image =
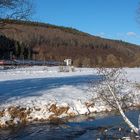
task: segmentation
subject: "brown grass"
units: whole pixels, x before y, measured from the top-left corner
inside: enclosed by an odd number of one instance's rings
[[[67,112],[69,109],[69,107],[57,107],[56,104],[52,104],[49,109],[50,112],[52,112],[57,116],[59,116],[64,113],[68,113]]]
[[[27,121],[27,117],[30,112],[26,110],[26,108],[13,107],[9,107],[8,110],[9,114],[11,115],[12,119],[17,118],[19,118],[23,124],[24,123]]]
[[[0,111],[0,117],[3,117],[4,113],[4,111]]]

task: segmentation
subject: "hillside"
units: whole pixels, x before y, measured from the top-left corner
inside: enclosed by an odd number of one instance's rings
[[[18,59],[23,59],[46,60],[53,60],[62,61],[66,58],[72,58],[74,66],[85,66],[87,67],[105,66],[109,67],[114,66],[129,66],[131,67],[136,66],[140,66],[140,47],[136,45],[122,41],[106,39],[98,37],[76,30],[76,29],[59,26],[47,24],[43,23],[22,21],[8,20],[3,20],[4,26],[1,30],[0,43],[0,59],[4,59],[14,57]]]

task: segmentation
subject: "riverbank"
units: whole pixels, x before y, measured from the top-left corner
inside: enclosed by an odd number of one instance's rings
[[[104,112],[110,112],[112,109],[104,104],[104,102],[99,99],[93,102],[91,98],[96,98],[96,93],[91,92],[89,84],[90,81],[96,81],[100,78],[96,73],[96,69],[84,68],[77,68],[73,71],[67,72],[60,72],[59,67],[25,67],[27,68],[22,68],[11,70],[1,71],[0,86],[0,99],[1,103],[0,112],[0,127],[2,128],[12,126],[17,126],[23,123],[29,122],[40,121],[46,121],[51,122],[59,120],[66,117],[71,117],[81,115],[85,115],[93,113]],[[134,68],[130,69],[128,68],[124,68],[128,72],[127,77],[131,80],[133,84],[128,86],[127,90],[132,90],[135,97],[133,100],[133,104],[130,104],[130,106],[139,106],[139,95],[140,91],[135,86],[134,81],[140,82],[140,68]]]

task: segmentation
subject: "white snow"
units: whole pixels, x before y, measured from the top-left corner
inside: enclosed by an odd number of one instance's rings
[[[37,78],[52,77],[64,77],[73,76],[82,75],[93,74],[93,69],[87,68],[89,69],[85,68],[75,68],[75,72],[60,72],[59,73],[60,69],[59,67],[55,67],[39,66],[35,66],[31,67],[27,67],[14,69],[4,70],[0,70],[0,81],[14,80],[27,79]]]
[[[58,115],[59,118],[67,116],[70,114],[78,115],[79,114],[87,114],[91,112],[98,112],[105,111],[106,109],[110,110],[110,108],[106,107],[103,103],[98,101],[92,106],[87,107],[85,103],[90,101],[91,98],[96,95],[96,93],[92,93],[89,89],[88,81],[93,80],[97,81],[98,77],[96,73],[96,69],[88,68],[75,68],[75,72],[59,72],[59,67],[33,66],[35,67],[29,67],[21,68],[6,70],[0,70],[0,97],[1,105],[0,109],[2,110],[12,106],[17,107],[26,108],[26,110],[30,110],[30,114],[28,116],[29,122],[36,119],[40,120],[42,119],[46,120],[52,115],[56,115],[55,113],[50,111],[49,108],[54,104],[59,109],[62,107],[66,108],[69,107],[68,111]],[[126,70],[128,79],[132,81],[133,84],[135,82],[140,83],[140,68],[123,68]],[[4,125],[6,121],[12,118],[6,114],[0,118],[0,125]],[[17,124],[20,120],[15,117],[13,123]],[[134,89],[134,92],[140,93]],[[139,100],[136,101],[139,102]]]
[[[128,80],[131,80],[129,81],[140,83],[140,68],[125,68],[124,71],[125,69]]]

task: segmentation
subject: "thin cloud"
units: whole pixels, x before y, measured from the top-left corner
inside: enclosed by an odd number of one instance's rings
[[[103,32],[101,32],[100,35],[105,35],[105,33]]]
[[[98,35],[98,36],[103,37],[107,34],[103,32],[100,32]]]
[[[128,32],[127,31],[126,36],[135,38],[140,39],[140,35],[136,34],[138,33],[132,32]]]
[[[128,36],[137,37],[138,35],[134,32],[127,32],[126,35]]]

